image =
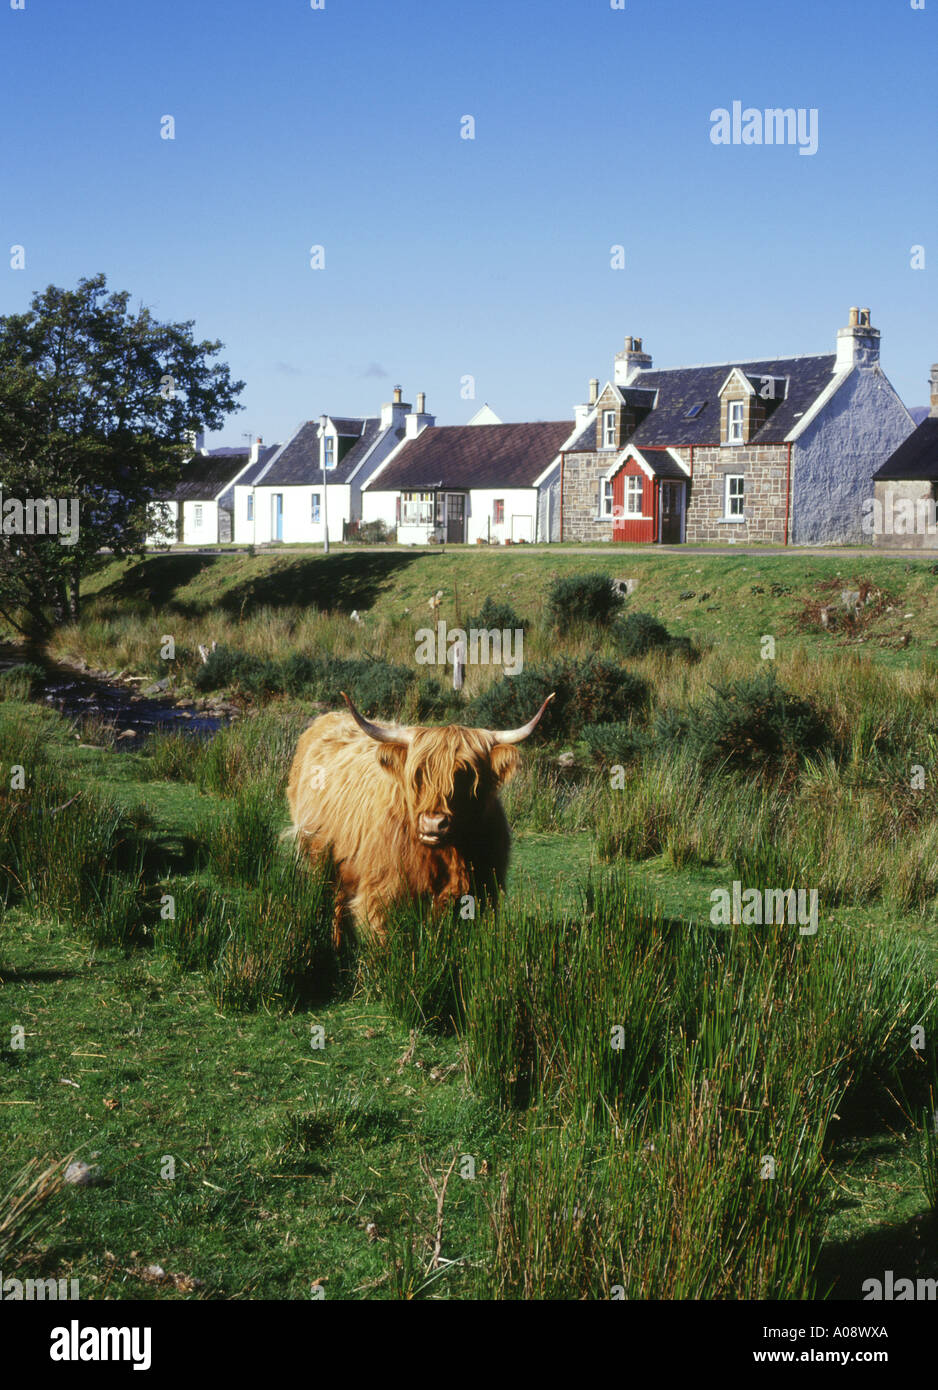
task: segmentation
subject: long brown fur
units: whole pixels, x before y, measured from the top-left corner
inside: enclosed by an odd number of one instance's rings
[[[385,914],[391,905],[411,896],[428,897],[438,906],[470,894],[483,901],[504,889],[510,850],[510,831],[497,791],[519,766],[519,755],[514,747],[497,745],[486,731],[458,726],[401,730],[401,743],[377,743],[360,729],[348,712],[322,714],[300,737],[290,774],[287,793],[298,850],[314,860],[331,851],[338,872],[335,935],[338,942],[346,910],[358,929],[384,935]],[[424,845],[417,836],[418,816],[446,812],[452,816],[452,832],[446,844]]]

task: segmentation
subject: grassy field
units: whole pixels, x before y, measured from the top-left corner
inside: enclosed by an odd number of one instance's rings
[[[158,736],[133,753],[81,746],[80,727],[24,699],[27,690],[7,680],[0,710],[0,1132],[9,1192],[0,1198],[0,1263],[5,1275],[79,1277],[82,1297],[468,1298],[694,1297],[857,1298],[866,1277],[937,1277],[935,1106],[938,938],[935,787],[938,579],[927,565],[844,557],[402,553],[320,556],[171,556],[109,568],[95,580],[81,624],[56,634],[51,651],[106,668],[171,674],[180,693],[221,687],[244,703],[245,717],[207,743]],[[565,719],[529,745],[505,799],[516,841],[508,898],[499,917],[458,924],[411,909],[395,916],[387,947],[331,947],[329,875],[299,872],[279,842],[285,776],[299,730],[332,697],[332,667],[287,665],[299,653],[345,663],[340,678],[386,679],[380,716],[460,718],[460,706],[414,670],[414,636],[439,588],[446,622],[465,622],[491,597],[525,618],[525,689],[551,661],[569,663]],[[639,581],[625,611],[645,611],[696,646],[627,651],[618,625],[558,632],[548,619],[547,590],[557,576],[605,572]],[[711,894],[732,884],[818,890],[818,930],[711,923]],[[203,671],[195,647],[213,640],[247,660]],[[465,700],[497,699],[496,671],[470,669]],[[66,1163],[89,1164],[87,1185],[61,1182]],[[772,671],[785,699],[746,685]],[[172,667],[157,654],[166,633],[177,638]],[[629,674],[621,690],[589,660]],[[855,613],[839,602],[842,588],[862,594]]]

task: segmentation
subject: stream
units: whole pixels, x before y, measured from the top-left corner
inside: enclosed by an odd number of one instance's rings
[[[0,671],[27,662],[41,667],[45,674],[41,694],[33,698],[68,716],[83,720],[93,716],[113,727],[118,735],[132,729],[135,737],[118,738],[114,745],[118,749],[139,746],[141,739],[154,732],[178,730],[195,737],[209,737],[230,722],[228,710],[208,711],[194,707],[177,708],[174,695],[144,695],[137,692],[155,683],[151,678],[128,684],[109,679],[99,672],[85,672],[9,644],[0,644]]]

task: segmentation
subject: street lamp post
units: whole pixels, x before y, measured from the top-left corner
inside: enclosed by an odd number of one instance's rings
[[[320,444],[320,453],[323,482],[323,491],[321,512],[323,521],[324,539],[324,554],[329,554],[327,488],[325,437],[327,418],[324,414],[320,416],[318,435]]]

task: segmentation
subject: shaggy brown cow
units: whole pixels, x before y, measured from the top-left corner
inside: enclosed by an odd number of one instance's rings
[[[338,944],[344,912],[348,909],[357,927],[384,935],[384,914],[391,904],[411,896],[429,896],[435,904],[457,901],[468,893],[483,902],[505,887],[511,836],[497,790],[515,771],[520,761],[515,745],[533,733],[552,694],[526,726],[505,732],[459,726],[435,727],[383,726],[366,720],[343,692],[349,711],[321,715],[300,737],[290,774],[287,793],[297,847],[314,859],[330,850],[339,876],[334,932]]]

